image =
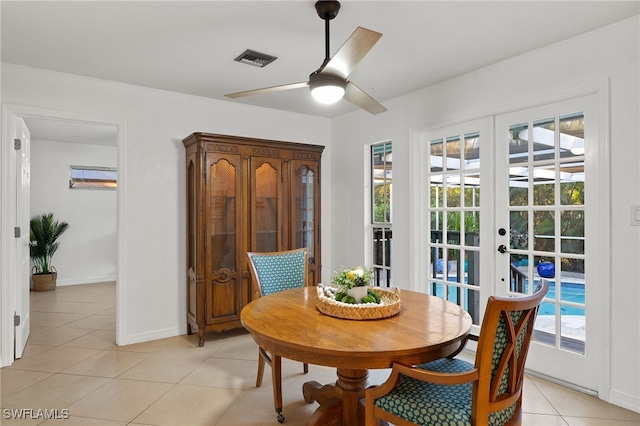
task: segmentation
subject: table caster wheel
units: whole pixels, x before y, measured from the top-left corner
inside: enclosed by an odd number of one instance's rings
[[[285,419],[285,417],[283,413],[279,412],[278,414],[277,412],[277,421],[280,423],[284,423]]]

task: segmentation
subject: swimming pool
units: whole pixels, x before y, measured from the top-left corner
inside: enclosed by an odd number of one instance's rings
[[[565,302],[583,304],[585,303],[585,286],[583,283],[561,282],[561,288],[560,307],[561,315],[575,315],[584,316],[585,312],[584,308],[580,307],[571,306],[561,303]],[[541,316],[555,314],[555,303],[549,302],[543,302],[538,313]],[[455,286],[449,286],[449,290],[447,300],[458,305],[458,293]],[[555,282],[550,280],[549,283],[549,290],[546,297],[548,299],[555,299],[556,295],[556,287]],[[439,297],[443,297],[443,284],[436,284],[435,296]],[[464,309],[468,311],[467,297],[465,297]],[[467,293],[469,289],[461,289]],[[534,283],[537,285],[537,281]]]
[[[585,285],[581,283],[562,282],[561,284],[560,307],[561,315],[585,315],[584,308],[565,305],[561,302],[567,302],[583,304],[585,303]],[[541,306],[538,315],[553,315],[555,311],[554,303],[544,302]],[[556,295],[556,287],[555,282],[549,280],[550,287],[546,298],[555,299]]]

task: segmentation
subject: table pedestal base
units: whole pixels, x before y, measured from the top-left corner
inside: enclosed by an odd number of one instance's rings
[[[316,401],[321,405],[306,422],[304,426],[351,426],[364,425],[364,406],[359,402],[364,396],[369,371],[365,369],[351,369],[337,368],[338,379],[335,385],[321,385],[315,381],[304,383],[303,388],[303,394],[305,401],[310,402]],[[380,422],[381,426],[388,424],[385,422]]]

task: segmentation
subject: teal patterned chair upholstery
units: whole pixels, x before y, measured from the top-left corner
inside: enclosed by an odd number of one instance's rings
[[[469,338],[479,341],[474,364],[455,358],[466,342],[450,357],[413,367],[395,363],[389,378],[381,385],[368,388],[365,394],[365,425],[370,426],[377,425],[380,418],[399,426],[415,425],[448,426],[472,426],[487,425],[496,426],[521,424],[522,387],[524,379],[524,365],[532,336],[535,319],[541,302],[548,291],[549,285],[546,280],[540,280],[540,284],[533,295],[519,297],[501,297],[491,296],[488,301],[479,336]]]
[[[308,252],[307,248],[286,251],[257,253],[253,252],[247,252],[252,278],[258,289],[256,296],[259,297],[285,290],[306,286],[308,273],[307,274]],[[275,409],[277,413],[277,419],[280,423],[284,422],[285,418],[282,412],[282,391],[281,368],[281,357],[270,353],[263,348],[259,346],[258,369],[256,387],[261,387],[266,362],[271,366]],[[303,363],[304,374],[308,373],[308,364]]]

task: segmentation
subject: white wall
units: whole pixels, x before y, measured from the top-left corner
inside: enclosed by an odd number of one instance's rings
[[[394,180],[394,241],[393,266],[395,283],[406,283],[410,281],[412,231],[410,214],[412,183],[411,130],[459,122],[509,111],[516,106],[531,106],[543,99],[568,92],[584,85],[603,85],[610,77],[611,229],[611,252],[612,272],[610,284],[611,292],[611,347],[603,371],[610,371],[607,400],[640,411],[640,293],[640,227],[630,225],[630,205],[640,204],[640,116],[639,101],[640,97],[639,18],[635,17],[612,26],[507,60],[384,103],[389,111],[375,118],[359,111],[333,119],[332,140],[335,148],[332,157],[332,204],[342,208],[331,212],[333,239],[331,250],[334,264],[357,264],[363,262],[364,196],[362,188],[364,163],[352,160],[361,158],[364,145],[388,139],[393,140]]]
[[[59,239],[60,245],[51,262],[58,272],[57,285],[84,284],[116,280],[116,227],[117,203],[115,190],[69,189],[69,165],[109,167],[117,167],[117,150],[115,146],[99,145],[77,142],[67,142],[31,139],[31,217],[53,211],[55,218],[69,223],[69,228]]]
[[[89,115],[90,121],[99,121],[102,116],[122,123],[122,138],[119,142],[118,238],[117,343],[123,345],[186,333],[185,240],[185,157],[182,139],[194,132],[207,132],[314,144],[328,146],[330,141],[330,123],[328,119],[207,99],[2,63],[2,103],[10,109],[21,109],[15,106],[36,107],[76,118]],[[331,150],[327,146],[322,163],[322,217],[330,217],[330,166],[326,164]],[[325,222],[322,229],[323,257],[329,260],[330,222]]]

